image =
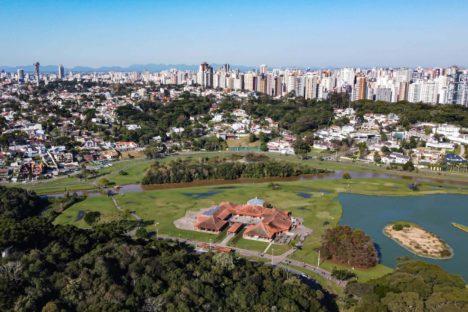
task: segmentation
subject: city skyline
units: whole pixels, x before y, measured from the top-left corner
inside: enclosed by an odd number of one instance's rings
[[[12,25],[14,31],[9,27],[3,27],[0,31],[0,39],[5,49],[0,50],[0,66],[22,66],[38,59],[44,64],[63,64],[67,68],[78,66],[128,66],[132,64],[198,64],[202,62],[240,64],[253,67],[265,63],[272,67],[301,67],[324,68],[349,67],[428,67],[467,66],[468,42],[459,39],[468,37],[468,27],[464,24],[468,17],[468,3],[454,0],[442,2],[430,1],[414,1],[409,4],[402,1],[383,2],[375,1],[317,1],[310,3],[303,1],[296,2],[292,5],[275,1],[260,1],[253,4],[243,1],[233,3],[176,1],[169,3],[142,1],[131,3],[123,1],[101,1],[97,4],[87,1],[59,3],[52,1],[3,1],[0,16],[5,25]]]

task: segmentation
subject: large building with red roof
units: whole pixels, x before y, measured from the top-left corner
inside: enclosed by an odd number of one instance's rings
[[[227,228],[229,233],[238,233],[244,227],[243,237],[246,238],[272,241],[278,234],[286,232],[290,230],[293,224],[291,217],[289,212],[280,210],[275,208],[268,208],[263,206],[263,200],[255,199],[246,204],[235,205],[229,202],[223,202],[219,205],[211,208],[197,215],[197,218],[194,227],[197,230],[218,233]]]

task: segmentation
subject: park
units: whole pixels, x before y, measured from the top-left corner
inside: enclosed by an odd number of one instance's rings
[[[193,182],[174,186],[156,185],[146,188],[139,188],[130,192],[117,192],[109,197],[104,191],[101,195],[90,181],[82,182],[90,190],[86,199],[67,209],[56,218],[55,224],[69,224],[84,228],[91,227],[83,221],[83,215],[89,212],[100,211],[99,223],[125,219],[131,220],[135,215],[142,219],[147,232],[154,233],[160,237],[210,244],[220,244],[228,234],[226,230],[214,234],[177,228],[174,222],[183,217],[189,212],[198,212],[201,208],[210,207],[224,201],[243,203],[253,198],[261,198],[275,207],[287,211],[303,220],[304,226],[313,230],[298,247],[297,242],[295,239],[288,244],[270,244],[266,242],[249,240],[242,237],[242,231],[229,240],[228,246],[240,250],[247,250],[252,252],[247,258],[257,261],[270,261],[270,257],[286,266],[298,269],[293,263],[300,264],[300,269],[324,284],[331,292],[341,292],[340,288],[316,273],[305,268],[304,265],[317,266],[331,272],[334,268],[353,270],[360,282],[382,276],[392,271],[392,267],[380,263],[369,269],[359,269],[329,261],[319,261],[319,251],[322,236],[326,230],[339,224],[343,211],[342,205],[339,199],[340,194],[350,194],[371,195],[385,197],[422,197],[426,195],[449,194],[468,194],[468,187],[436,181],[419,182],[417,192],[407,186],[413,180],[376,170],[374,178],[367,176],[349,179],[344,179],[336,175],[299,179],[240,181],[215,181],[208,184]],[[125,161],[116,164],[112,170],[106,168],[105,175],[108,180],[117,185],[137,184],[141,179],[145,171],[153,161],[145,160],[135,160],[135,165],[131,166]],[[296,158],[274,155],[279,160],[304,163],[313,167],[335,169],[336,164],[324,162],[307,162]],[[351,172],[366,172],[359,165],[347,164]],[[119,174],[123,169],[129,174],[123,175]],[[452,177],[443,178],[449,182]],[[201,157],[192,155],[183,157]],[[170,157],[161,161],[170,161]]]

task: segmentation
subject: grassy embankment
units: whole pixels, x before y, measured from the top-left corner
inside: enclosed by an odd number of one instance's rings
[[[468,226],[461,224],[453,222],[451,223],[452,225],[453,226],[459,229],[460,229],[460,230],[468,233]]]

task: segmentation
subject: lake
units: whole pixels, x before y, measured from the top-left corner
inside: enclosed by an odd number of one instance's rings
[[[449,272],[461,275],[468,281],[468,234],[452,226],[452,222],[468,225],[468,196],[448,194],[400,197],[380,196],[369,196],[343,193],[338,196],[343,208],[343,215],[340,221],[340,225],[346,225],[364,230],[376,243],[380,249],[381,255],[381,263],[391,267],[396,267],[396,258],[400,256],[408,256],[431,263],[437,264]],[[436,234],[451,246],[455,253],[453,258],[446,260],[438,260],[420,257],[411,253],[383,234],[382,230],[387,224],[398,220],[404,220],[413,222]]]

